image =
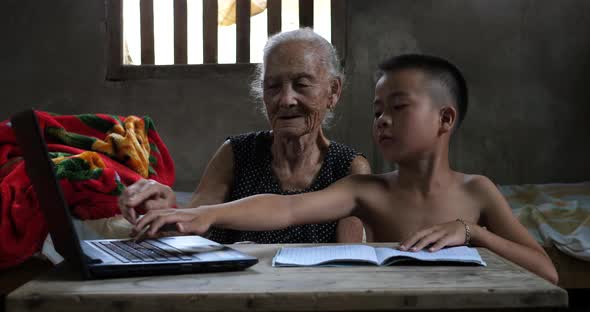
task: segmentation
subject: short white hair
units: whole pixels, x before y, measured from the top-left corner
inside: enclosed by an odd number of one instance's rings
[[[257,65],[250,86],[250,91],[255,100],[261,103],[260,111],[266,116],[266,108],[263,101],[263,85],[265,65],[268,55],[273,49],[280,45],[288,42],[299,41],[309,42],[310,46],[317,48],[322,65],[326,68],[332,79],[340,79],[344,87],[345,75],[338,56],[337,52],[331,43],[315,32],[310,28],[303,28],[295,30],[276,34],[268,39],[263,50],[263,62]],[[333,111],[328,111],[322,123],[323,127],[327,127],[334,116]]]

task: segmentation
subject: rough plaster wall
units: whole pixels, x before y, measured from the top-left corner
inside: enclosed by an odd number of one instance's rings
[[[551,2],[547,0],[443,1],[355,1],[349,1],[349,41],[347,65],[349,80],[335,125],[329,132],[333,138],[355,147],[366,154],[378,172],[389,168],[379,157],[370,139],[373,89],[373,70],[380,59],[396,53],[417,51],[441,55],[451,59],[463,68],[471,87],[471,107],[464,126],[458,134],[452,153],[452,160],[458,169],[487,174],[500,183],[531,183],[588,180],[590,169],[588,164],[590,131],[583,118],[590,113],[585,92],[590,59],[590,2],[584,0]],[[30,106],[60,113],[104,112],[125,115],[132,113],[152,116],[161,135],[169,147],[177,167],[177,190],[192,190],[211,156],[227,135],[267,128],[266,122],[249,99],[247,87],[250,72],[244,70],[229,72],[225,75],[186,80],[155,80],[116,82],[105,82],[105,16],[103,0],[68,1],[7,0],[0,11],[2,47],[0,51],[0,68],[4,71],[0,83],[0,118],[5,119],[15,112]]]
[[[365,151],[372,161],[375,171],[387,170],[390,166],[385,164],[368,138],[372,120],[371,103],[373,95],[373,71],[380,60],[399,53],[419,52],[443,56],[453,61],[463,70],[470,88],[470,105],[465,122],[454,139],[451,152],[451,162],[457,170],[486,174],[499,184],[534,183],[589,180],[590,176],[590,126],[587,122],[590,110],[587,94],[590,66],[590,1],[523,1],[508,0],[420,1],[404,0],[388,1],[349,1],[349,45],[347,51],[347,63],[350,79],[346,98],[342,105],[340,127],[333,130],[333,134]]]

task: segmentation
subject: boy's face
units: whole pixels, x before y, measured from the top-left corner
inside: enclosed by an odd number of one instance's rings
[[[378,81],[375,90],[373,132],[374,139],[385,159],[392,162],[399,162],[408,159],[419,159],[427,156],[435,147],[440,124],[439,111],[438,105],[434,104],[428,88],[432,83],[424,73],[415,69],[406,69],[393,72],[387,72]]]

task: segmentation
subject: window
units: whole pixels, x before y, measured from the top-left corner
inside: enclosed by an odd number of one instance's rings
[[[232,67],[253,67],[253,63],[261,62],[263,46],[269,36],[280,31],[296,29],[300,27],[310,27],[333,43],[343,59],[344,58],[345,44],[345,0],[107,0],[107,21],[109,46],[107,79],[116,80],[155,78],[169,79],[186,78],[202,75],[208,71],[217,71]]]

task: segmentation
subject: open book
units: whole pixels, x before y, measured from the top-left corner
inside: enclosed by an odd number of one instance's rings
[[[486,266],[476,249],[463,246],[443,249],[435,252],[424,251],[412,252],[407,252],[392,248],[382,247],[373,247],[365,245],[338,245],[334,246],[304,247],[284,247],[279,250],[273,259],[273,266],[285,267],[292,266],[346,265],[355,264],[370,264],[384,266],[391,265],[397,262],[412,260],[432,262],[447,262],[470,263]]]

